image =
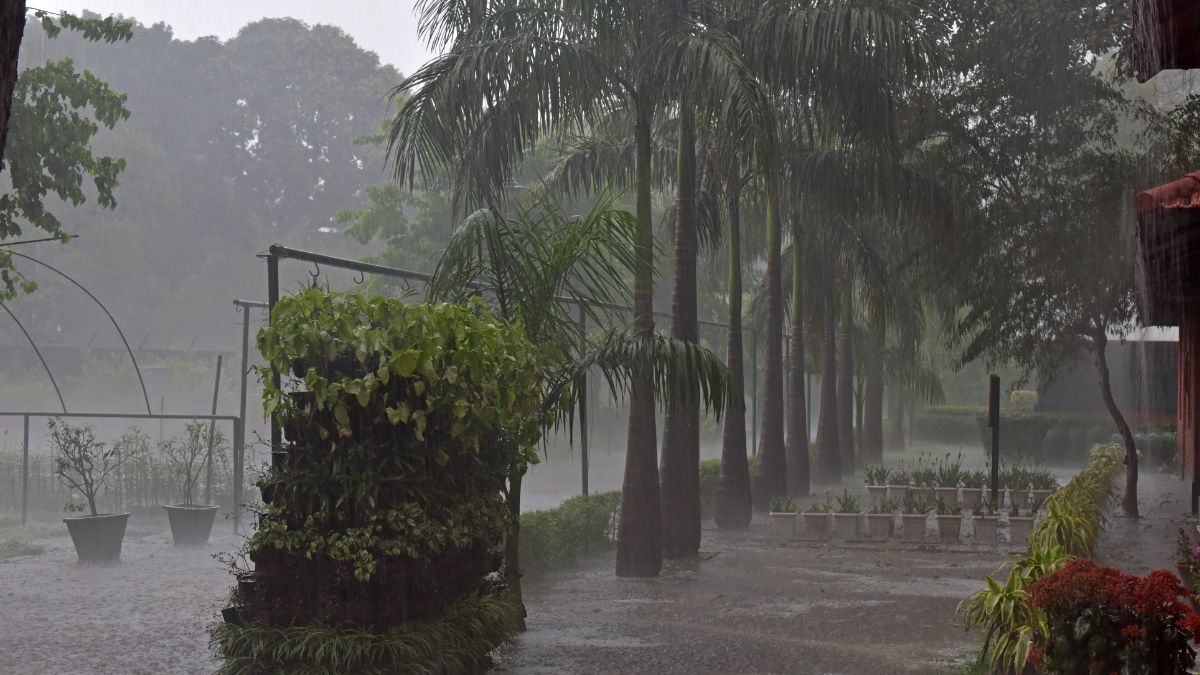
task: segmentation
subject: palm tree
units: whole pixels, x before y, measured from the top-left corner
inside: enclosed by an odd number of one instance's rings
[[[716,356],[691,344],[656,338],[647,342],[623,333],[606,334],[599,339],[589,338],[574,312],[579,311],[595,326],[609,318],[610,308],[627,300],[626,276],[634,263],[632,241],[638,226],[632,214],[614,207],[618,194],[602,194],[587,214],[569,218],[557,204],[542,194],[510,206],[515,215],[511,220],[495,209],[483,209],[468,216],[452,237],[429,284],[429,302],[461,302],[474,295],[485,298],[499,318],[522,325],[530,341],[541,348],[545,395],[542,424],[547,431],[570,423],[583,395],[582,376],[590,370],[599,370],[614,394],[627,391],[641,363],[652,363],[651,373],[661,403],[694,391],[693,399],[721,414],[727,385],[724,367]],[[521,482],[529,463],[521,463],[510,473],[506,498],[510,514],[509,531],[505,541],[505,570],[508,583],[520,599],[519,527]]]
[[[849,476],[854,472],[856,459],[853,422],[854,410],[854,373],[853,344],[854,322],[853,285],[849,280],[853,278],[853,270],[847,270],[847,281],[843,282],[839,312],[838,355],[837,368],[838,368],[836,389],[838,441],[841,473]]]

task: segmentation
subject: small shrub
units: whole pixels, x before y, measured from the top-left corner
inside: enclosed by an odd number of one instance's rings
[[[891,469],[881,465],[879,466],[867,466],[865,469],[865,484],[868,486],[887,486],[891,473]]]
[[[120,455],[114,447],[107,448],[95,439],[93,427],[72,425],[56,418],[47,421],[55,451],[54,462],[55,474],[63,485],[80,494],[92,516],[98,515],[96,503],[97,497],[105,488],[120,464]],[[66,507],[68,511],[82,511],[86,506],[73,500]]]
[[[1024,390],[1013,390],[1009,396],[1008,407],[1011,412],[1019,414],[1028,414],[1033,413],[1038,401],[1038,396],[1036,391]]]
[[[859,513],[861,510],[857,497],[851,494],[847,490],[843,490],[843,495],[836,498],[838,513]]]
[[[520,556],[522,570],[526,575],[537,576],[552,570],[573,565],[579,556],[598,553],[612,548],[615,538],[615,523],[621,495],[619,490],[584,496],[580,495],[567,499],[557,508],[521,513]]]

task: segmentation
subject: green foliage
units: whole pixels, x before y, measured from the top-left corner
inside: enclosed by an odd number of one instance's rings
[[[892,473],[890,468],[880,465],[878,466],[867,466],[864,471],[865,475],[865,484],[868,486],[884,486],[889,484],[888,481]]]
[[[702,460],[699,464],[699,472],[701,507],[701,518],[706,519],[714,517],[716,494],[720,479],[720,459]],[[747,461],[750,475],[754,475],[758,461],[758,456],[748,456]]]
[[[115,446],[106,447],[95,439],[94,427],[73,425],[56,418],[50,418],[48,425],[54,449],[54,471],[59,480],[67,487],[80,493],[92,516],[98,515],[96,498],[107,486],[120,465],[121,456]],[[85,506],[72,500],[67,505],[67,511],[81,511]]]
[[[520,603],[507,595],[472,594],[456,600],[436,619],[410,622],[384,632],[378,632],[321,626],[267,627],[255,624],[241,626],[221,621],[212,628],[209,647],[223,663],[217,672],[223,675],[248,675],[270,672],[322,675],[329,673],[437,675],[443,673],[479,672],[485,669],[487,654],[507,641],[515,630],[521,609]]]
[[[912,437],[932,441],[948,443],[964,443],[975,440],[977,433],[976,416],[981,414],[979,409],[971,407],[931,406],[914,418],[912,429]]]
[[[0,194],[0,240],[21,235],[23,222],[65,242],[60,220],[48,210],[44,201],[50,193],[76,207],[87,199],[84,177],[90,177],[99,205],[110,209],[116,205],[114,190],[125,163],[123,159],[94,155],[90,143],[101,125],[110,129],[131,114],[125,107],[126,96],[116,92],[89,71],[78,72],[72,60],[68,58],[20,70],[12,95],[12,108],[6,147],[0,157],[0,173],[7,169],[10,192]],[[45,34],[54,38],[64,28],[81,32],[86,40],[111,42],[131,39],[131,25],[112,19],[82,19],[66,13],[58,17],[58,24],[45,14],[39,14]],[[0,298],[11,298],[19,289],[29,292],[35,287],[21,275],[12,276],[12,255],[0,251],[0,276],[4,283]]]
[[[571,566],[580,555],[598,553],[611,549],[614,544],[616,519],[621,496],[619,490],[569,498],[559,506],[551,509],[521,513],[520,557],[522,572],[529,576],[538,576],[551,570]]]
[[[1093,448],[1084,469],[1065,486],[1047,499],[1045,515],[1036,523],[1028,539],[1030,553],[1013,565],[1002,585],[989,575],[986,587],[958,605],[967,629],[980,628],[985,631],[983,651],[992,670],[1023,672],[1031,650],[1049,635],[1045,614],[1029,604],[1028,586],[1058,569],[1078,555],[1088,555],[1093,551],[1104,525],[1105,510],[1114,498],[1117,478],[1123,470],[1120,448],[1101,445]]]
[[[1038,395],[1036,391],[1026,390],[1014,390],[1009,394],[1008,407],[1011,412],[1019,414],[1029,414],[1033,413],[1038,400]]]
[[[950,504],[939,498],[936,502],[935,509],[938,516],[962,515],[962,510],[960,506],[956,504]]]
[[[861,509],[857,497],[844,489],[842,496],[836,497],[837,509],[837,513],[860,513]]]
[[[448,551],[467,550],[480,541],[491,547],[504,539],[509,517],[503,498],[509,476],[537,460],[533,447],[541,438],[541,370],[535,352],[520,327],[500,323],[483,305],[406,306],[400,301],[310,290],[279,300],[270,325],[259,332],[258,345],[269,363],[304,376],[289,387],[275,389],[263,368],[265,409],[277,411],[292,443],[287,466],[275,469],[260,483],[270,503],[250,541],[250,551],[274,549],[316,557],[325,557],[351,566],[360,582],[372,578],[381,557],[422,559]]]
[[[770,500],[769,509],[771,513],[796,513],[798,509],[796,501],[791,497],[775,497]]]
[[[871,508],[870,513],[875,514],[895,514],[902,506],[898,500],[891,498],[884,498],[877,501]]]
[[[206,460],[209,447],[207,443],[206,433],[208,424],[197,420],[187,422],[183,437],[166,439],[158,444],[158,451],[179,486],[179,492],[184,504],[196,504],[196,490],[202,473],[206,467]],[[214,451],[218,444],[223,443],[223,439],[218,437],[218,432],[214,431],[213,442]],[[132,445],[144,440],[143,436],[131,438],[129,442]]]

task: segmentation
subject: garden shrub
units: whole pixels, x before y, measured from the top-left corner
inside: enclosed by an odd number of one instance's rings
[[[275,387],[263,366],[265,412],[277,412],[287,441],[259,483],[265,504],[247,548],[255,565],[253,594],[238,597],[242,622],[254,629],[333,626],[370,632],[380,649],[390,649],[387,637],[397,625],[409,631],[433,630],[450,618],[449,607],[459,607],[462,620],[483,625],[459,628],[489,635],[504,635],[516,628],[503,611],[470,611],[480,603],[455,604],[467,598],[501,592],[485,578],[498,570],[510,516],[504,496],[509,480],[537,458],[533,447],[540,439],[541,371],[536,351],[519,327],[501,323],[482,305],[406,305],[397,300],[311,290],[280,300],[257,342],[267,362],[297,378],[282,388]],[[215,649],[223,659],[245,658],[230,632],[216,632]],[[375,665],[425,667],[391,659],[412,652],[375,652]],[[492,647],[480,640],[480,658]],[[245,644],[267,644],[255,637]]]
[[[702,460],[699,464],[699,472],[701,507],[701,519],[715,518],[716,494],[720,478],[720,467],[721,459],[715,459]],[[747,459],[749,475],[753,476],[757,468],[758,458],[750,455]]]
[[[970,412],[966,414],[956,410],[947,412],[943,406],[937,406],[928,409],[913,420],[912,437],[930,441],[946,443],[969,443],[974,439],[976,432],[975,416],[979,413],[977,409],[971,408],[963,409]]]
[[[617,512],[620,504],[620,490],[596,494],[571,497],[555,508],[521,513],[520,556],[523,574],[537,576],[551,570],[572,565],[578,556],[598,553],[611,549],[615,541]]]
[[[1187,594],[1172,572],[1157,569],[1144,578],[1123,573],[1118,569],[1099,565],[1087,559],[1076,559],[1029,586],[1030,605],[1045,614],[1045,641],[1031,649],[1029,661],[1052,673],[1120,673],[1157,674],[1191,672],[1196,655],[1189,642],[1200,637],[1200,615],[1179,599]]]

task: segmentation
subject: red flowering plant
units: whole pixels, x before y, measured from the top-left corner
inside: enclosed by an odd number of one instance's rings
[[[1030,604],[1046,613],[1048,632],[1038,660],[1048,673],[1122,673],[1151,675],[1188,672],[1195,660],[1195,653],[1188,642],[1200,637],[1200,616],[1180,598],[1188,594],[1173,574],[1165,570],[1152,571],[1147,577],[1137,577],[1086,559],[1077,559],[1029,586]]]

